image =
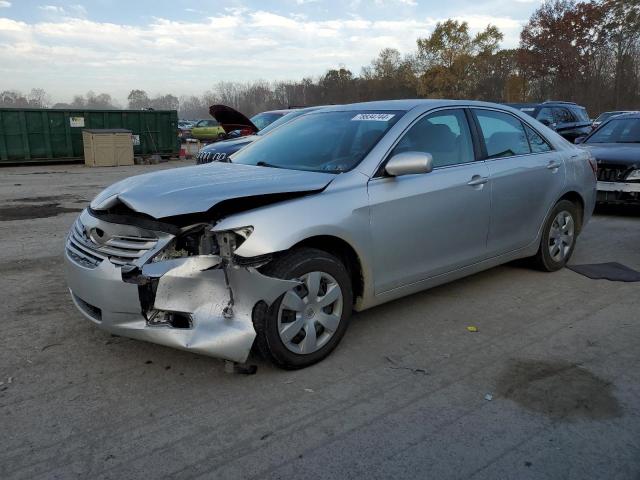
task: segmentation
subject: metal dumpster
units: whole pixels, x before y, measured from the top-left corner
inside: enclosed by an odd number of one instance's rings
[[[150,155],[156,153],[169,156],[178,156],[179,146],[177,126],[177,112],[173,110],[140,111],[136,110],[85,110],[0,108],[0,163],[27,163],[61,161],[81,161],[83,157],[82,129],[122,128],[132,131],[135,155]]]
[[[115,166],[134,165],[133,152],[133,144],[131,131],[124,129],[85,129],[83,132],[84,155],[85,165],[93,167],[102,166]]]

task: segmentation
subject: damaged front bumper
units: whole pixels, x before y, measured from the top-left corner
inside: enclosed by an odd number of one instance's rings
[[[123,265],[115,264],[108,256],[100,259],[101,251],[95,249],[93,256],[99,259],[94,266],[82,258],[85,251],[77,248],[78,237],[73,237],[73,229],[68,240],[65,255],[66,277],[73,301],[83,315],[101,328],[114,334],[151,342],[237,362],[246,361],[256,335],[252,321],[254,308],[263,302],[268,306],[286,291],[297,286],[300,282],[277,279],[263,275],[254,268],[238,266],[224,261],[217,255],[198,255],[153,262],[148,259],[153,255],[146,255],[146,264],[136,261]],[[118,225],[99,221],[83,212],[78,223],[84,226],[83,220],[106,232],[116,230]],[[152,232],[143,231],[140,235],[147,239]],[[92,238],[90,233],[83,240]],[[90,246],[90,240],[83,248]]]

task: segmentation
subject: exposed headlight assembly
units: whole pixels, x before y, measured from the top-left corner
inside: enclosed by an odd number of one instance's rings
[[[627,175],[626,180],[629,181],[640,181],[640,169],[636,169],[634,170],[633,170]]]
[[[232,256],[234,251],[253,233],[253,226],[246,226],[230,230],[218,232],[216,232],[216,236],[220,255],[223,259],[230,259]]]
[[[154,262],[163,261],[178,258],[200,255],[218,254],[217,247],[213,233],[208,230],[209,224],[201,224],[187,229],[178,235],[161,251],[151,260]]]

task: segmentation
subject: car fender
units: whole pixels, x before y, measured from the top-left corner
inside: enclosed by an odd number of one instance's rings
[[[348,174],[338,176],[324,191],[231,215],[218,222],[212,229],[217,232],[236,229],[247,226],[253,226],[253,233],[234,251],[235,255],[245,258],[258,257],[287,250],[299,243],[310,238],[320,236],[330,236],[338,238],[351,246],[358,256],[365,282],[365,294],[372,277],[371,266],[370,217],[366,183],[367,177],[358,172],[353,171]]]

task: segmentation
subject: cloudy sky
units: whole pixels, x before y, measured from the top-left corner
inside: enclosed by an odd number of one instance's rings
[[[77,0],[69,2],[50,0],[0,0],[0,90],[15,89],[26,92],[35,87],[46,89],[56,101],[69,100],[72,95],[90,90],[111,93],[122,102],[131,88],[142,88],[151,94],[168,93],[181,94],[200,93],[221,80],[242,81],[256,79],[294,79],[323,73],[326,69],[343,64],[357,73],[384,47],[394,47],[405,53],[415,50],[415,38],[427,36],[438,21],[451,18],[467,21],[474,32],[490,23],[498,26],[505,35],[504,47],[516,46],[520,29],[541,0],[242,0]]]

